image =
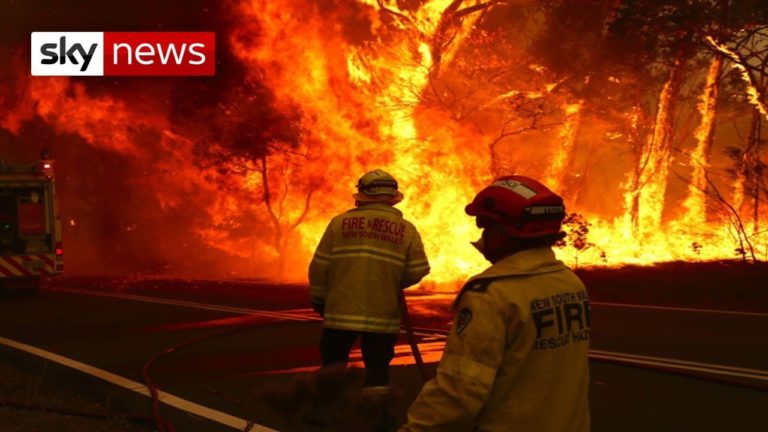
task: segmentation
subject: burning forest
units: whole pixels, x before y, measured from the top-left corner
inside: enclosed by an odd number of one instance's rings
[[[768,260],[768,147],[761,128],[768,120],[768,6],[764,1],[386,0],[254,0],[233,2],[204,1],[105,5],[96,2],[81,16],[63,3],[41,19],[42,2],[4,5],[1,13],[7,21],[0,42],[7,60],[0,70],[0,159],[9,164],[33,160],[41,148],[50,148],[55,159],[69,270],[207,276],[264,277],[303,281],[309,259],[330,216],[355,205],[351,196],[358,177],[370,168],[385,168],[398,178],[406,199],[398,206],[421,231],[432,266],[431,283],[451,284],[485,267],[482,258],[468,243],[480,235],[464,208],[476,191],[496,176],[514,173],[538,178],[566,198],[568,234],[558,256],[573,266],[616,266],[674,261]],[[215,77],[92,78],[32,77],[29,71],[30,31],[85,30],[106,26],[124,30],[189,30],[217,32],[217,68]]]

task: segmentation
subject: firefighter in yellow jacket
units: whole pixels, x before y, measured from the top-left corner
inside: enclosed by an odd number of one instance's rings
[[[320,347],[323,366],[346,363],[352,346],[359,336],[366,370],[364,393],[388,393],[388,371],[400,325],[401,313],[398,299],[399,291],[419,282],[430,270],[420,236],[413,224],[403,218],[402,212],[393,207],[403,199],[396,180],[385,171],[378,169],[367,173],[360,178],[355,196],[356,207],[333,218],[327,228],[317,248],[309,268],[310,295],[313,306],[324,318]]]
[[[563,263],[555,258],[551,246],[565,235],[560,230],[565,211],[562,199],[537,181],[523,176],[506,176],[498,179],[480,192],[465,210],[484,231],[475,246],[493,265],[466,283],[454,303],[457,312],[435,379],[428,382],[410,408],[407,423],[400,432],[457,431],[587,432],[590,428],[588,398],[588,356],[590,321],[589,301],[583,283]]]

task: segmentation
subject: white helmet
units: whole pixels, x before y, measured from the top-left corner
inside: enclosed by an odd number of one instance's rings
[[[359,180],[357,184],[358,193],[353,195],[356,201],[361,203],[378,202],[385,202],[393,205],[401,201],[404,197],[403,193],[398,191],[398,183],[392,175],[381,169],[376,169],[363,175]]]

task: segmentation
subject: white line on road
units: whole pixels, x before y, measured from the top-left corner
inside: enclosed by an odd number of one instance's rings
[[[147,387],[143,384],[98,368],[42,349],[6,338],[0,336],[0,343],[79,371],[145,396],[150,397],[150,393]],[[264,426],[246,420],[190,401],[161,390],[158,390],[158,400],[168,405],[190,413],[238,430],[246,430],[247,426],[254,425],[249,430],[259,432],[279,432]]]
[[[590,358],[620,361],[626,363],[650,366],[663,366],[668,368],[704,372],[720,375],[726,375],[757,379],[763,381],[768,381],[768,371],[705,363],[701,363],[675,359],[596,350],[590,350]],[[151,297],[124,294],[97,292],[88,290],[70,289],[51,289],[58,291],[139,301],[226,312],[250,315],[256,315],[300,321],[322,321],[320,317],[314,316],[310,309],[293,310],[284,312],[280,311],[270,311],[233,307]],[[612,303],[590,303],[596,305],[697,312],[701,312],[756,316],[768,316],[764,314],[730,311],[717,311],[711,310],[631,305]],[[414,334],[433,340],[444,339],[448,333],[446,330],[423,328],[414,328]]]
[[[102,292],[98,292],[89,290],[49,288],[48,290],[70,293],[130,300],[153,303],[208,310],[249,315],[257,315],[269,317],[289,319],[301,321],[320,321],[323,319],[307,314],[287,313],[279,311],[272,311],[251,309],[186,301],[154,297]]]
[[[306,321],[322,321],[320,317],[314,316],[312,310],[308,308],[279,311],[268,311],[209,304],[178,300],[118,293],[102,292],[72,288],[48,288],[46,290],[125,299],[196,308],[210,310],[243,314],[254,314]],[[768,313],[747,312],[739,311],[673,307],[648,305],[628,304],[605,302],[590,302],[594,306],[600,306],[626,308],[687,312],[762,317],[768,317]]]
[[[687,308],[646,305],[627,304],[604,302],[590,302],[590,306],[602,306],[626,308],[645,309],[655,310],[676,311],[685,312],[708,313],[716,314],[737,315],[745,316],[768,317],[768,313],[744,312],[740,311],[722,310]]]
[[[590,353],[607,356],[620,356],[632,359],[651,361],[659,361],[684,365],[719,369],[737,372],[760,375],[768,379],[768,371],[762,370],[737,367],[717,364],[696,362],[690,361],[666,358],[640,355],[615,352],[596,350],[590,350]]]
[[[615,360],[623,363],[646,366],[654,366],[687,371],[702,372],[714,375],[722,375],[746,378],[768,382],[768,371],[733,367],[723,365],[693,362],[680,360],[655,357],[631,355],[625,354],[594,350],[590,350],[589,358],[601,360]]]
[[[297,321],[321,321],[323,320],[310,309],[303,309],[287,311],[272,311],[251,309],[201,303],[153,297],[125,294],[98,292],[89,290],[50,288],[47,290],[63,292],[121,299],[177,306],[191,308],[241,314],[246,315],[252,315],[283,319]],[[448,332],[439,330],[423,329],[415,329],[414,334],[426,337],[434,337],[440,339],[444,339]]]

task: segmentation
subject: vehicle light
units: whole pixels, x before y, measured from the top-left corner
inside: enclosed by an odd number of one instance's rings
[[[50,159],[45,160],[39,160],[38,167],[39,171],[49,179],[52,179],[54,175],[54,160]]]

